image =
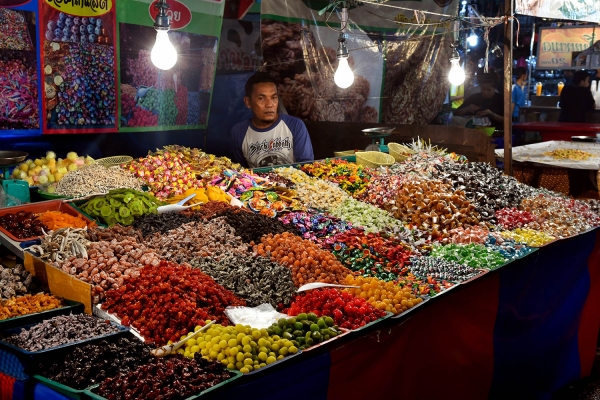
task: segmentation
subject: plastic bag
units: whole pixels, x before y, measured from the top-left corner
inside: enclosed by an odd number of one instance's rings
[[[269,304],[262,304],[256,307],[228,307],[225,309],[225,313],[232,323],[237,324],[247,325],[257,329],[265,329],[281,318],[289,318],[289,316],[278,312]]]
[[[17,198],[13,196],[6,194],[3,189],[1,185],[0,188],[0,208],[10,207],[15,206],[22,204],[22,202]]]

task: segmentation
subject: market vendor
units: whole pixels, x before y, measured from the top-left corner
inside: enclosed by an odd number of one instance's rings
[[[279,165],[310,161],[314,159],[311,141],[306,127],[302,120],[288,115],[279,114],[277,110],[279,102],[276,83],[269,74],[264,72],[258,72],[249,78],[245,86],[245,94],[244,101],[247,107],[251,109],[254,116],[250,119],[237,124],[232,128],[231,136],[235,161],[249,168]]]
[[[504,104],[503,97],[500,93],[496,92],[496,87],[498,83],[498,76],[494,73],[483,73],[477,78],[481,91],[468,97],[464,102],[454,113],[455,116],[461,116],[488,117],[492,123],[498,126],[502,126],[504,121]]]
[[[564,87],[560,97],[560,105],[561,111],[558,122],[568,122],[585,123],[585,115],[587,111],[595,109],[595,101],[590,88],[590,74],[584,70],[580,70],[574,73],[573,81],[573,85]]]

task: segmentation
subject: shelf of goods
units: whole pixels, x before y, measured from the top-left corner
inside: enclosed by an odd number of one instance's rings
[[[30,273],[38,285],[58,297],[81,303],[84,312],[129,328],[122,336],[73,345],[51,358],[25,363],[21,354],[2,344],[9,331],[0,331],[0,381],[15,395],[21,388],[13,378],[32,379],[34,398],[113,398],[117,387],[129,398],[146,398],[152,392],[184,398],[282,398],[354,398],[381,397],[400,389],[406,398],[436,397],[440,386],[450,398],[508,397],[517,392],[527,398],[543,397],[572,380],[591,372],[600,320],[597,304],[600,292],[600,202],[575,200],[521,184],[485,163],[473,163],[420,141],[407,145],[411,151],[403,161],[374,169],[339,158],[252,171],[198,150],[173,145],[117,167],[148,184],[148,193],[125,187],[95,195],[68,209],[74,220],[56,215],[46,221],[62,223],[25,244],[23,275],[14,278],[15,291],[0,294],[22,295],[20,282]],[[0,213],[0,237],[21,228],[16,223],[34,226],[52,202],[40,202],[25,215],[19,207]],[[191,206],[178,213],[161,211],[175,203]],[[14,363],[28,364],[15,374]],[[84,220],[83,227],[62,225]]]

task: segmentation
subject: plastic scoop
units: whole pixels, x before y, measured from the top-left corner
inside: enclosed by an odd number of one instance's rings
[[[182,206],[189,200],[195,197],[196,195],[196,193],[194,193],[189,196],[178,202],[175,204]]]
[[[345,285],[333,284],[317,282],[312,282],[314,283],[309,283],[304,285],[299,288],[298,288],[297,292],[299,292],[316,289],[324,287],[331,287],[352,288],[360,288],[360,286]]]
[[[180,205],[176,204],[167,205],[163,206],[159,206],[157,209],[158,214],[173,212],[179,212],[195,206],[203,204],[201,201],[200,203],[196,203],[191,205],[185,206]]]
[[[180,341],[170,345],[166,345],[156,349],[151,350],[151,354],[157,357],[163,357],[175,353],[178,349],[184,345],[187,340],[193,339],[197,337],[201,333],[206,330],[209,326],[216,322],[215,321],[211,321],[203,327],[191,335]]]

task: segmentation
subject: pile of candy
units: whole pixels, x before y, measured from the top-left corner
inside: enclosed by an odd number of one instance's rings
[[[13,10],[5,8],[0,8],[0,25],[2,28],[0,31],[0,49],[26,51],[34,50],[28,31],[26,21],[22,11]]]
[[[489,248],[484,245],[474,243],[465,245],[451,244],[441,246],[434,246],[431,252],[431,257],[439,257],[452,262],[478,269],[493,269],[501,266],[506,263],[505,259],[500,253]]]
[[[329,181],[338,184],[340,188],[354,196],[359,196],[365,191],[371,175],[364,166],[339,159],[328,159],[322,162],[316,162],[309,164],[305,164],[301,166],[301,170],[317,178]]]
[[[344,282],[347,285],[358,286],[361,288],[350,288],[345,290],[354,296],[366,300],[377,309],[399,314],[421,303],[423,299],[414,295],[409,288],[403,288],[392,282],[384,282],[375,278],[348,275]]]
[[[530,227],[535,228],[533,229],[539,228],[539,224],[535,223],[537,221],[537,217],[532,214],[528,211],[524,211],[513,207],[511,208],[505,208],[495,211],[495,217],[498,225],[505,230],[513,230],[517,228]]]
[[[3,72],[0,75],[0,86],[2,89],[0,99],[0,129],[36,129],[40,127],[39,118],[37,74],[35,67],[28,65],[22,60],[18,59],[6,60],[0,59],[0,70]],[[4,45],[5,40],[1,38],[1,33],[3,32],[6,25],[0,24],[3,28],[0,32],[0,46]],[[12,12],[14,11],[0,8],[0,12]]]
[[[339,205],[330,211],[331,215],[349,222],[354,226],[363,228],[366,232],[377,232],[384,231],[397,232],[402,230],[404,226],[400,221],[394,218],[386,211],[366,203],[358,201],[352,198],[347,198]]]
[[[312,312],[318,316],[331,316],[336,324],[342,328],[351,329],[357,329],[369,323],[385,316],[386,313],[370,304],[363,298],[358,298],[347,292],[332,288],[330,289],[324,289],[307,291],[300,295],[296,296],[293,302],[287,311],[287,315],[296,316],[302,313],[308,313]]]
[[[297,230],[301,233],[303,238],[319,243],[321,238],[322,238],[346,231],[352,228],[352,224],[337,218],[321,214],[311,214],[304,212],[294,212],[281,217],[280,219],[285,225],[290,224],[295,226]]]
[[[518,228],[512,231],[505,231],[501,233],[503,237],[512,239],[518,243],[522,243],[530,247],[541,247],[552,242],[556,240],[556,238],[545,233],[531,229],[523,228]]]
[[[460,264],[437,257],[414,257],[409,267],[410,271],[417,276],[426,277],[431,277],[456,282],[463,282],[473,278],[481,274],[483,271],[478,271]]]
[[[292,277],[296,286],[299,287],[307,283],[313,282],[336,283],[342,283],[346,276],[351,272],[338,261],[333,254],[327,251],[323,250],[317,245],[307,240],[302,239],[288,232],[280,234],[263,236],[260,244],[254,246],[253,249],[258,255],[268,257],[277,262],[287,266],[292,269]]]

